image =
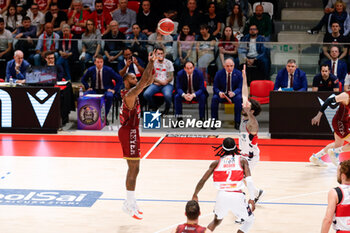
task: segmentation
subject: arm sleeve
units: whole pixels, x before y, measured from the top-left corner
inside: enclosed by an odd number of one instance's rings
[[[335,97],[330,97],[332,98],[327,98],[325,102],[323,104],[320,109],[320,112],[324,113],[325,110],[330,104],[335,103],[336,103]]]

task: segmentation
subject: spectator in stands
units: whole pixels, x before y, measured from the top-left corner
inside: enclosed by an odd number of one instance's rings
[[[144,68],[145,66],[143,61],[139,58],[135,56],[130,48],[124,48],[123,53],[123,57],[124,59],[118,62],[118,71],[121,76],[123,76],[127,73],[134,73],[138,79],[140,79],[144,70]]]
[[[258,30],[258,35],[261,35],[265,37],[265,41],[270,41],[270,37],[272,32],[272,22],[269,14],[268,13],[264,13],[264,10],[262,5],[257,5],[255,9],[255,14],[254,12],[253,16],[249,17],[246,23],[245,28],[244,35],[245,35],[250,32],[248,31],[251,25],[256,25]]]
[[[8,7],[10,6],[11,0],[3,0],[5,1],[1,1],[0,6],[0,14],[2,14],[7,11]]]
[[[177,90],[174,101],[175,109],[175,114],[180,121],[182,119],[181,114],[182,116],[182,101],[189,101],[187,102],[196,101],[199,103],[199,116],[200,120],[204,121],[205,117],[205,109],[206,99],[208,95],[207,91],[204,85],[204,78],[202,73],[200,70],[196,69],[194,64],[191,60],[185,63],[184,69],[178,72],[176,79],[176,90]]]
[[[16,33],[16,31],[17,27],[21,25],[22,20],[22,16],[21,15],[17,13],[15,5],[10,5],[5,15],[4,16],[5,28],[14,34]]]
[[[235,4],[232,11],[232,14],[229,15],[226,20],[226,26],[227,26],[231,27],[235,37],[239,40],[243,35],[244,27],[245,29],[246,18],[243,14],[241,10],[239,5]]]
[[[172,99],[173,85],[171,85],[174,75],[174,69],[173,65],[171,61],[165,58],[165,54],[163,48],[156,48],[155,52],[158,59],[154,63],[154,70],[155,72],[154,77],[154,82],[144,91],[143,95],[148,104],[151,109],[157,109],[156,102],[153,95],[159,92],[164,95],[165,104],[165,108],[162,114],[167,115],[171,106]]]
[[[132,27],[132,33],[125,36],[128,42],[126,46],[131,48],[131,50],[138,54],[139,57],[145,62],[147,61],[148,57],[147,48],[146,46],[148,38],[147,37],[144,33],[141,32],[141,29],[139,25],[138,24],[134,24]]]
[[[39,8],[40,11],[45,14],[48,10],[51,3],[51,0],[34,0],[34,3],[38,4]]]
[[[325,62],[325,64],[329,66],[331,68],[330,70],[331,74],[332,74],[338,78],[338,79],[342,84],[344,87],[344,80],[347,73],[347,65],[344,61],[339,59],[339,50],[338,46],[333,45],[330,50],[330,53],[331,59]]]
[[[349,20],[349,16],[346,10],[346,6],[344,2],[340,0],[336,0],[334,4],[334,8],[331,9],[326,7],[325,12],[326,13],[321,19],[317,25],[311,29],[307,31],[310,34],[315,34],[319,32],[322,29],[323,25],[326,25],[326,32],[331,33],[332,33],[332,23],[338,21],[340,28],[341,28],[340,33],[343,35],[348,35],[350,29]]]
[[[15,39],[19,39],[15,45],[15,50],[20,50],[25,54],[25,58],[29,57],[30,50],[34,49],[35,45],[35,41],[33,39],[37,37],[36,26],[31,25],[31,21],[29,17],[28,16],[24,16],[22,20],[22,26],[18,27],[16,35],[15,34]]]
[[[222,64],[221,67],[223,66],[224,62],[227,58],[231,58],[234,62],[235,63],[235,67],[239,67],[238,48],[238,41],[235,37],[233,33],[232,29],[229,25],[224,28],[224,32],[222,37],[218,46],[219,48],[219,53],[220,59]]]
[[[63,68],[60,64],[56,64],[55,59],[55,52],[53,51],[48,51],[44,53],[44,58],[46,62],[45,66],[51,67],[55,67],[56,68],[57,76],[57,81],[63,81],[61,80],[66,79],[66,73],[65,73]]]
[[[68,23],[71,27],[72,33],[76,35],[81,38],[82,34],[84,33],[86,24],[89,17],[89,12],[84,10],[83,9],[81,0],[73,0],[73,4],[72,2],[73,7],[73,11],[70,11],[68,15]]]
[[[240,8],[243,14],[246,18],[250,17],[252,15],[252,11],[251,6],[248,2],[248,0],[227,0],[227,12],[228,14],[232,14],[233,10],[235,5],[239,5]]]
[[[209,5],[208,12],[205,16],[203,22],[208,25],[209,29],[209,33],[215,37],[218,38],[222,37],[221,36],[221,25],[222,21],[220,17],[216,14],[216,6],[214,3],[210,3]]]
[[[118,8],[118,0],[103,0],[103,4],[106,11],[110,13],[114,11]]]
[[[94,11],[95,9],[95,0],[82,0],[83,10],[84,10],[90,13]]]
[[[122,60],[121,56],[122,52],[125,47],[124,42],[120,40],[125,40],[125,35],[119,31],[119,25],[117,21],[113,20],[112,20],[109,25],[110,31],[102,37],[105,41],[104,52],[105,56],[105,60],[109,62],[110,63],[114,61],[117,61],[117,59]]]
[[[100,54],[101,48],[101,36],[100,32],[96,30],[94,21],[90,19],[88,19],[86,24],[86,28],[83,30],[85,31],[82,36],[82,52],[79,58],[82,61],[84,65],[84,71],[86,63],[90,61],[95,59],[98,54]]]
[[[25,83],[26,74],[27,68],[31,65],[25,60],[24,59],[24,55],[22,51],[18,50],[16,50],[14,54],[14,55],[13,59],[8,62],[6,66],[6,81],[10,81],[9,80],[11,76],[13,78],[13,82],[18,83]]]
[[[109,30],[108,26],[112,20],[112,18],[110,14],[107,10],[104,9],[102,0],[96,0],[95,3],[95,10],[90,14],[89,19],[91,19],[95,22],[95,26],[97,30],[99,30],[102,36],[109,32]]]
[[[262,35],[258,35],[258,29],[256,25],[251,25],[249,28],[249,34],[248,34],[241,38],[241,42],[245,42],[246,43],[241,43],[239,50],[239,52],[242,56],[244,63],[246,63],[248,67],[252,67],[256,66],[259,69],[263,79],[268,80],[270,79],[269,70],[269,61],[267,56],[266,49],[263,43],[264,41],[265,43],[265,39]],[[247,69],[247,73],[249,72]]]
[[[34,26],[36,26],[36,37],[38,37],[42,32],[44,28],[45,21],[45,17],[43,13],[39,11],[38,5],[36,4],[32,4],[30,8],[27,12],[27,16],[31,19],[31,24]]]
[[[94,63],[95,65],[89,68],[83,76],[81,81],[87,91],[83,94],[104,94],[105,99],[106,103],[105,110],[106,108],[106,115],[107,117],[113,102],[113,98],[120,90],[122,83],[122,77],[118,74],[110,67],[104,65],[103,55],[97,55]],[[117,81],[115,87],[112,80]],[[108,125],[109,123],[106,116],[106,124]],[[88,83],[90,79],[90,84]]]
[[[190,29],[188,25],[183,25],[183,26],[177,38],[178,57],[177,58],[174,63],[176,71],[177,71],[183,68],[184,64],[188,61],[194,61],[193,55],[194,55],[193,49],[194,45],[195,37],[194,35],[190,34]]]
[[[204,23],[203,19],[203,15],[197,9],[197,4],[196,0],[187,0],[187,9],[184,10],[179,18],[179,28],[182,28],[184,24],[185,25],[188,25],[190,28],[190,30],[192,33],[199,34],[199,31],[200,25]]]
[[[337,77],[330,73],[330,69],[328,65],[324,64],[322,65],[321,66],[321,73],[316,75],[313,80],[312,89],[312,91],[316,92],[319,91],[330,91],[339,92],[339,81],[337,78]]]
[[[338,22],[333,22],[332,25],[332,33],[326,33],[323,40],[324,43],[341,44],[346,43],[348,42],[346,37],[341,34],[340,33],[340,27]],[[320,64],[322,64],[328,60],[331,59],[331,56],[329,52],[330,46],[329,44],[325,44],[322,49],[323,50],[323,54],[320,55]],[[348,48],[342,45],[339,45],[339,49],[343,52],[342,53],[339,58],[340,59],[341,59],[345,58],[348,52]]]
[[[53,3],[50,6],[50,11],[48,11],[45,15],[45,22],[47,23],[49,22],[53,25],[54,29],[52,29],[56,32],[61,31],[61,25],[66,24],[68,21],[67,14],[63,11],[59,10],[58,5]]]
[[[70,68],[70,64],[74,63],[73,62],[78,60],[79,51],[78,50],[78,42],[76,38],[71,32],[70,26],[68,24],[64,24],[62,27],[62,40],[59,41],[59,47],[58,51],[60,56],[57,61],[57,64],[62,65],[66,74],[66,80],[72,80]]]
[[[162,16],[166,13],[168,12],[172,12],[170,13],[177,18],[180,16],[181,16],[181,14],[186,8],[186,6],[187,0],[174,0],[170,1],[158,0],[152,0],[152,5],[157,7],[152,8],[155,12],[156,10],[157,15]]]
[[[157,24],[160,18],[155,11],[151,9],[151,4],[150,0],[143,0],[141,4],[142,10],[139,11],[137,15],[137,19],[136,21],[137,23],[140,27],[142,31],[142,33],[146,34],[148,36],[155,32],[156,30]]]
[[[241,119],[242,105],[242,83],[243,79],[241,71],[235,68],[234,62],[230,57],[224,61],[224,68],[217,72],[214,79],[213,92],[213,96],[211,104],[211,117],[217,120],[218,118],[218,111],[219,103],[227,103],[227,97],[234,105],[234,112],[235,129],[239,130],[240,123]]]
[[[307,91],[307,78],[305,72],[301,70],[297,67],[296,61],[293,59],[289,59],[287,62],[286,67],[279,71],[276,77],[275,85],[274,86],[274,90],[280,90],[283,88],[291,88],[295,91]]]
[[[131,32],[132,30],[132,25],[136,23],[136,12],[128,8],[127,9],[128,0],[119,0],[119,8],[112,12],[112,18],[118,22],[119,24],[119,29],[122,33],[127,34]]]
[[[148,38],[148,45],[147,47],[148,53],[152,52],[154,48],[158,47],[162,47],[163,49],[166,53],[166,58],[172,61],[173,61],[173,56],[174,52],[173,47],[173,37],[170,35],[163,35],[159,33],[158,29],[157,28],[156,32],[151,34]]]
[[[44,59],[44,56],[47,51],[52,51],[56,52],[58,51],[59,41],[59,36],[57,33],[53,32],[53,27],[52,23],[46,23],[44,28],[45,30],[44,31],[39,37],[37,45],[35,49],[36,50],[36,54],[34,56],[34,65],[36,66],[40,66],[41,64],[42,59]],[[55,53],[56,57],[59,54]]]
[[[211,62],[215,62],[214,50],[215,48],[216,41],[215,37],[210,34],[209,31],[209,27],[205,24],[200,26],[200,34],[197,39],[197,43],[196,48],[197,52],[198,64],[198,68],[204,75],[205,81],[208,81],[207,70],[207,68]]]
[[[52,0],[53,5],[54,4],[57,4],[58,8],[63,11],[67,11],[70,10],[71,4],[72,4],[72,0],[67,0],[61,1],[63,0]]]

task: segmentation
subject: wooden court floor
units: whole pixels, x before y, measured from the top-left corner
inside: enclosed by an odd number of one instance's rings
[[[125,185],[126,163],[122,157],[120,144],[117,136],[78,136],[56,135],[9,135],[2,134],[0,144],[0,233],[61,233],[100,232],[107,233],[170,232],[176,225],[185,221],[184,211],[185,203],[191,198],[196,184],[215,157],[212,146],[222,143],[221,138],[189,138],[143,137],[141,145],[142,156],[141,169],[138,179],[136,195],[138,202],[144,213],[144,219],[140,221],[133,219],[122,211],[122,206],[125,196]],[[310,154],[317,151],[330,142],[329,140],[284,140],[260,139],[261,161],[252,172],[255,185],[265,190],[265,195],[255,211],[255,222],[250,232],[299,232],[319,232],[326,207],[328,190],[337,185],[336,178],[336,167],[330,164],[327,168],[314,167],[307,162]],[[199,195],[201,210],[200,224],[206,226],[213,218],[212,212],[215,202],[216,191],[210,178]],[[239,225],[234,223],[235,217],[229,214],[215,232],[235,232]],[[349,154],[341,154],[341,160],[350,159]]]

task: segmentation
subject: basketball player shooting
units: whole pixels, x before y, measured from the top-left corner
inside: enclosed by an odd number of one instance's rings
[[[350,133],[349,129],[350,125],[350,118],[348,113],[350,109],[350,92],[343,92],[338,95],[334,97],[329,98],[324,102],[316,116],[311,120],[311,125],[319,125],[321,117],[328,106],[332,104],[339,103],[339,107],[337,111],[332,120],[332,124],[334,131],[334,137],[335,141],[329,144],[324,148],[320,151],[313,155],[309,158],[310,162],[318,166],[326,166],[326,165],[321,158],[328,153],[328,155],[335,166],[338,166],[339,162],[339,153],[350,151],[350,144],[343,145],[345,141],[350,142]]]
[[[126,73],[123,78],[125,89],[121,90],[122,104],[120,110],[120,120],[121,126],[118,132],[119,140],[120,140],[123,152],[123,157],[127,160],[128,168],[126,179],[127,198],[124,203],[122,210],[134,218],[140,220],[143,218],[143,213],[137,205],[135,195],[136,180],[139,172],[140,156],[140,147],[139,124],[141,110],[138,95],[148,86],[154,81],[153,70],[154,61],[157,59],[154,52],[149,54],[149,62],[139,82],[138,82],[134,73]]]

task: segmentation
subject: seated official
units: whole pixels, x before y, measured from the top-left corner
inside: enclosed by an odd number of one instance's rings
[[[313,80],[312,91],[316,92],[319,91],[330,91],[339,92],[339,81],[337,77],[330,73],[330,69],[328,65],[325,64],[321,66],[321,73],[316,75]]]
[[[165,58],[165,56],[163,48],[157,48],[155,52],[158,59],[154,63],[154,82],[144,91],[143,95],[147,102],[149,107],[152,109],[157,109],[156,102],[153,96],[159,92],[163,94],[165,102],[165,108],[162,114],[168,114],[172,102],[172,98],[173,86],[171,82],[173,79],[173,75],[174,69],[173,65],[171,61]]]
[[[347,65],[345,61],[339,59],[339,54],[340,54],[338,46],[333,45],[330,49],[330,55],[331,59],[326,61],[325,64],[329,66],[331,68],[330,70],[331,74],[335,75],[338,79],[343,85],[344,87],[344,80],[347,73]]]
[[[243,79],[241,71],[235,69],[235,65],[233,59],[229,58],[224,61],[224,69],[223,69],[216,73],[214,80],[213,89],[213,96],[211,104],[211,117],[217,120],[218,118],[218,108],[220,103],[228,102],[228,98],[234,105],[234,111],[235,129],[239,130],[240,123],[241,119],[242,105],[242,83]]]
[[[110,67],[104,65],[103,55],[97,55],[94,62],[95,65],[89,68],[83,76],[81,81],[87,91],[83,94],[104,94],[105,99],[106,103],[105,110],[106,108],[106,124],[109,124],[107,117],[113,102],[113,98],[120,90],[122,83],[122,77],[118,74]],[[112,80],[117,81],[115,87]],[[90,85],[88,84],[89,78],[91,81]]]
[[[187,101],[191,102],[193,100],[198,101],[199,105],[199,114],[200,120],[204,121],[205,117],[205,109],[206,99],[208,95],[207,91],[204,85],[204,77],[202,72],[195,68],[194,63],[190,61],[185,63],[184,69],[178,72],[176,80],[176,87],[177,93],[175,96],[175,102],[174,100],[175,108],[175,115],[181,119],[178,115],[182,115],[182,101]]]
[[[10,60],[7,64],[6,69],[6,81],[10,81],[9,80],[11,76],[13,80],[13,82],[18,83],[25,83],[26,74],[27,68],[31,65],[25,60],[23,59],[24,55],[22,51],[18,50],[16,50],[14,54],[14,59]]]
[[[297,69],[296,61],[293,59],[289,59],[287,62],[286,67],[279,71],[276,77],[274,88],[274,90],[280,90],[283,88],[291,88],[295,91],[307,91],[308,83],[307,85],[307,80],[305,72],[304,72],[298,68]]]

